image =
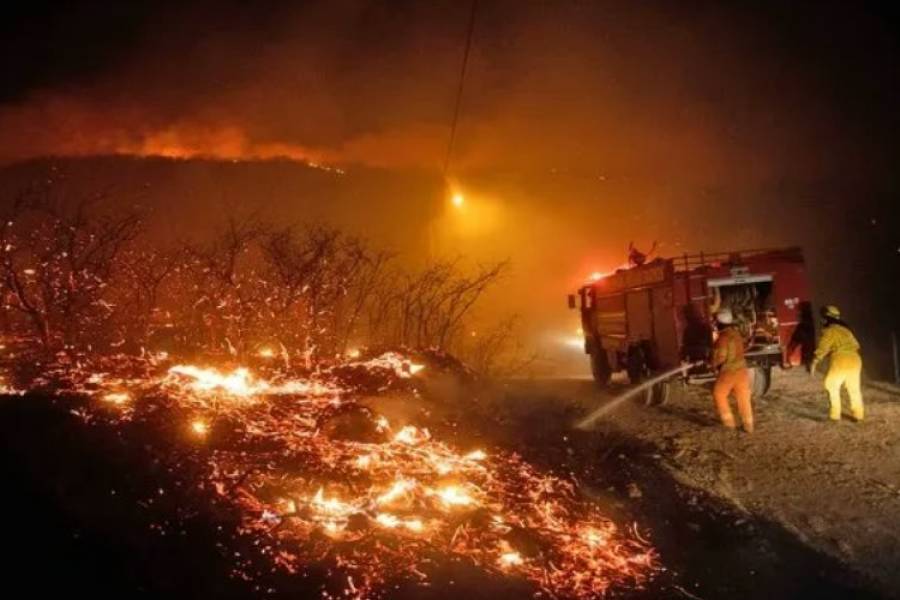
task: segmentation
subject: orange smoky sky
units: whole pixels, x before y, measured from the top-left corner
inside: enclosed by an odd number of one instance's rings
[[[827,72],[831,64],[810,64],[804,37],[790,30],[790,19],[801,18],[786,10],[774,27],[762,8],[758,13],[702,2],[672,6],[610,2],[520,2],[483,0],[478,9],[455,158],[458,169],[533,169],[547,166],[601,170],[609,173],[681,181],[766,180],[783,176],[815,178],[839,165],[846,170],[866,170],[865,146],[870,140]],[[343,165],[440,168],[446,149],[469,10],[467,2],[349,2],[164,4],[140,14],[132,36],[108,48],[101,66],[64,78],[30,82],[0,107],[0,157],[6,161],[49,154],[83,155],[114,153],[233,159],[282,157]],[[72,24],[84,28],[84,37],[110,35],[100,22]],[[79,54],[78,37],[56,53]],[[858,17],[875,34],[881,33],[875,20]],[[31,37],[43,34],[37,22]]]

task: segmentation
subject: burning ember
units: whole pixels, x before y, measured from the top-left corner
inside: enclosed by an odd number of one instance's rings
[[[191,424],[191,429],[193,433],[199,436],[205,436],[208,432],[209,428],[206,422],[202,420],[196,419]]]
[[[183,376],[187,378],[189,388],[194,391],[201,392],[219,391],[238,396],[249,396],[264,393],[267,386],[263,384],[257,384],[251,381],[251,377],[248,370],[244,368],[235,369],[232,373],[223,374],[214,369],[204,369],[188,365],[176,365],[169,370],[169,374],[175,376]]]
[[[110,392],[103,395],[102,398],[103,401],[116,405],[123,405],[129,402],[131,398],[129,394],[122,392]]]
[[[249,536],[271,567],[298,574],[315,565],[329,564],[342,574],[340,587],[321,590],[323,597],[366,598],[382,596],[389,585],[405,580],[426,582],[430,572],[449,561],[465,562],[496,576],[522,578],[550,597],[591,598],[604,594],[613,586],[644,584],[655,568],[654,552],[634,533],[623,532],[600,514],[596,506],[579,498],[571,482],[538,471],[513,454],[468,448],[462,451],[434,438],[428,430],[412,425],[397,425],[359,405],[350,386],[339,386],[329,373],[302,380],[278,372],[264,380],[244,368],[225,370],[188,365],[166,366],[160,361],[146,377],[127,379],[107,371],[94,373],[75,387],[97,399],[97,417],[84,420],[112,423],[164,417],[166,422],[182,423],[206,463],[199,486],[240,514],[239,534]],[[356,368],[387,371],[402,379],[414,378],[424,367],[391,352],[369,361],[351,363]],[[329,436],[326,424],[350,411],[365,415],[365,431],[355,436]],[[249,578],[260,575],[245,563],[235,564],[235,576]]]

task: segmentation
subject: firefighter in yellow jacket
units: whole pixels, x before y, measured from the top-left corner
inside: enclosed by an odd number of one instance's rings
[[[858,422],[864,419],[864,409],[861,391],[861,380],[862,360],[859,352],[860,345],[849,327],[841,318],[841,314],[837,307],[828,305],[822,308],[821,313],[824,320],[824,329],[810,366],[810,373],[814,374],[817,366],[825,357],[830,357],[830,365],[823,384],[828,392],[830,403],[830,419],[838,422],[841,418],[841,387],[846,387],[850,400],[851,413]]]
[[[736,423],[729,402],[729,395],[734,392],[743,428],[747,433],[752,433],[754,428],[751,398],[750,375],[744,355],[745,351],[744,340],[738,328],[734,324],[734,318],[731,310],[726,308],[719,311],[716,316],[719,327],[719,334],[714,345],[712,366],[719,373],[713,389],[713,395],[716,407],[723,425],[728,428],[735,429]]]

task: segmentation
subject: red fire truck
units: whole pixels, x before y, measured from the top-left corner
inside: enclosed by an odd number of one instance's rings
[[[799,365],[811,353],[814,342],[814,329],[809,289],[801,248],[782,248],[684,256],[666,259],[658,258],[642,265],[620,270],[590,282],[568,298],[570,308],[580,308],[585,351],[589,355],[594,378],[601,387],[608,384],[614,372],[625,370],[633,383],[686,364],[704,363],[679,372],[683,376],[664,381],[648,390],[648,400],[662,401],[668,398],[675,381],[692,384],[711,381],[715,375],[707,364],[715,337],[714,316],[722,308],[730,308],[747,342],[747,360],[752,370],[754,396],[764,395],[770,385],[772,367],[788,368]]]

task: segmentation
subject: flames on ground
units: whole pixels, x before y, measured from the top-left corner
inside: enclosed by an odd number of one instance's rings
[[[618,586],[642,586],[657,568],[655,553],[634,528],[623,532],[593,504],[579,499],[572,482],[536,470],[514,454],[477,448],[457,448],[434,438],[426,428],[392,423],[364,406],[346,373],[362,373],[382,380],[382,389],[402,387],[414,398],[422,366],[394,352],[369,360],[359,360],[305,379],[262,367],[265,379],[242,367],[223,369],[171,363],[167,356],[155,356],[143,359],[111,359],[89,367],[64,369],[69,391],[90,397],[86,406],[72,411],[87,422],[115,425],[144,420],[165,423],[176,445],[194,447],[202,458],[199,486],[240,514],[239,534],[250,537],[272,569],[300,575],[313,565],[326,565],[341,576],[339,589],[322,588],[323,597],[369,598],[383,596],[388,586],[404,580],[428,584],[429,573],[446,561],[463,561],[495,576],[525,579],[549,597],[590,598]],[[333,435],[328,422],[350,413],[357,418],[351,434]],[[252,580],[257,574],[248,560],[235,559],[234,576]],[[58,387],[62,370],[52,375]]]

